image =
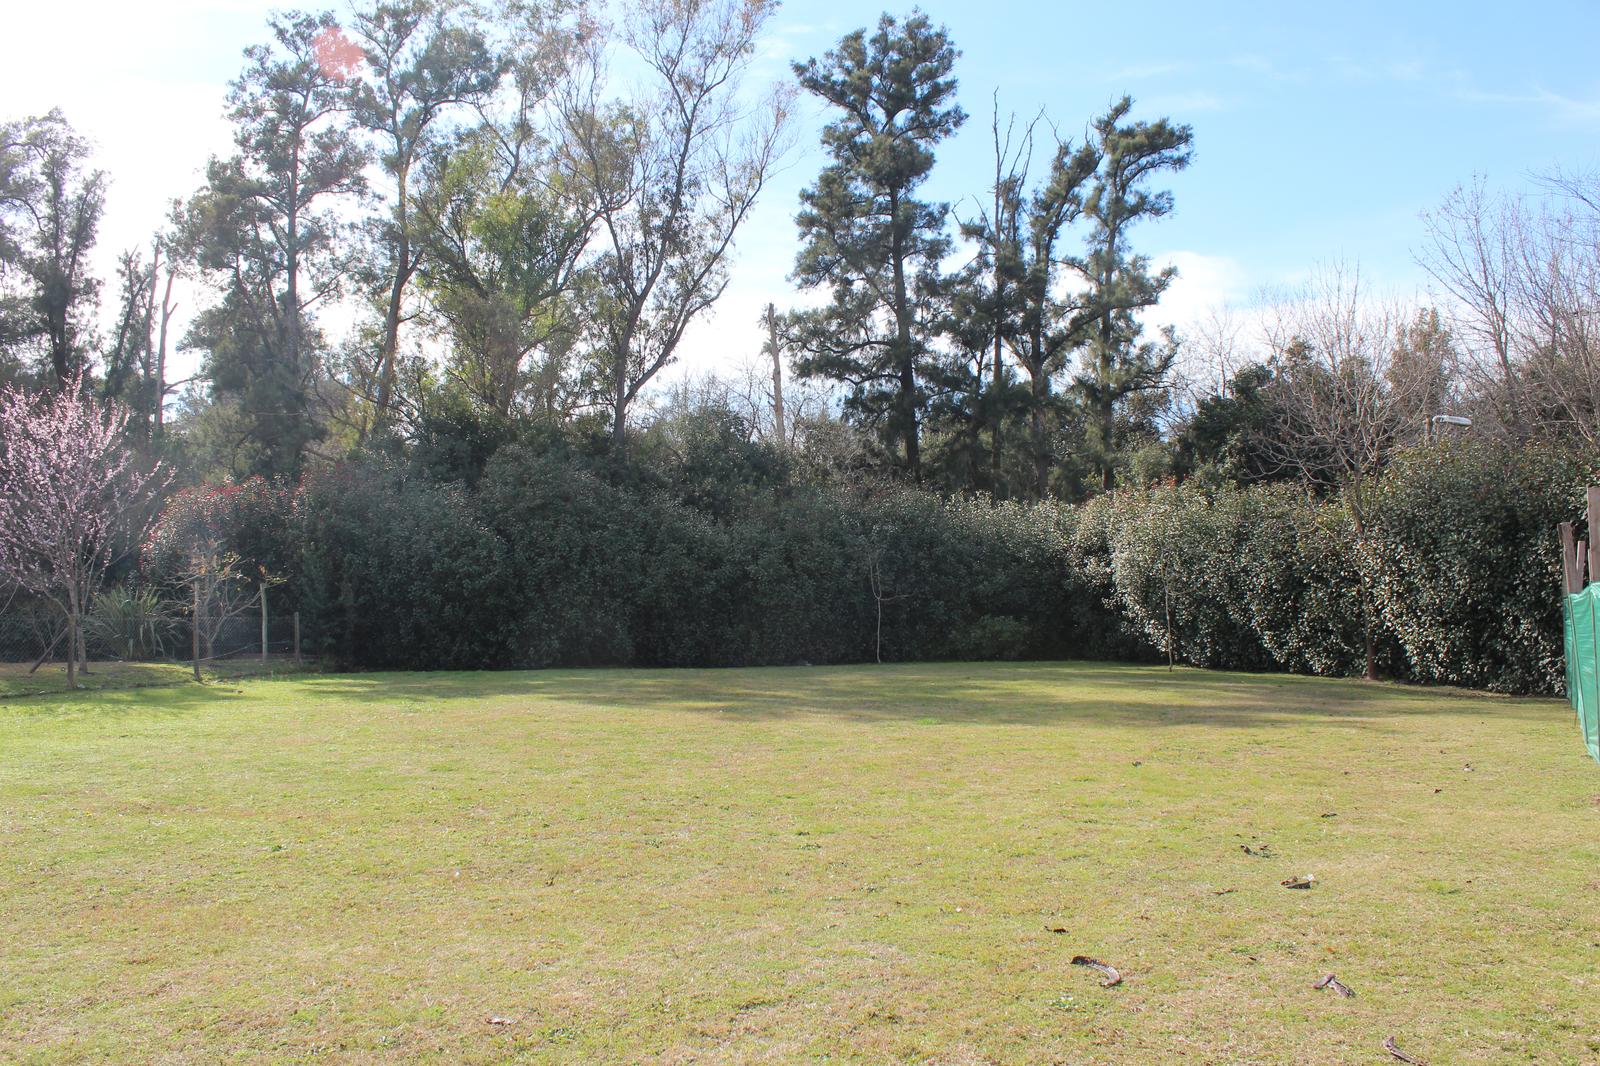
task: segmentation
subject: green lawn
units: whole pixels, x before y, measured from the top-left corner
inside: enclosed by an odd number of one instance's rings
[[[1167,1062],[1385,1062],[1384,1037],[1428,1063],[1600,1060],[1600,781],[1565,704],[1310,679],[1117,666],[960,664],[874,668],[318,676],[0,701],[0,1062]],[[1081,952],[1121,968],[1119,988],[1069,961]],[[1348,1000],[1310,986],[1330,971],[1357,993]],[[1302,873],[1318,879],[1307,892],[1279,886]]]
[[[79,674],[79,688],[94,691],[180,684],[192,678],[192,666],[179,663],[120,662],[92,662],[89,672]],[[27,662],[0,662],[0,699],[36,695],[52,695],[68,691],[65,666],[56,661],[33,670]],[[212,680],[226,681],[269,674],[299,673],[304,669],[288,657],[275,657],[264,663],[252,656],[206,663],[202,674]]]

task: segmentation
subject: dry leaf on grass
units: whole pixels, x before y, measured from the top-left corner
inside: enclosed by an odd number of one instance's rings
[[[1356,994],[1333,974],[1329,973],[1311,987],[1318,990],[1325,989],[1331,989],[1343,998],[1352,998]]]
[[[1293,877],[1279,882],[1283,887],[1294,889],[1310,889],[1316,880],[1315,875],[1307,875],[1303,876]]]
[[[491,1016],[485,1019],[486,1023],[491,1026],[500,1027],[509,1026],[514,1024],[514,1019]]]
[[[1105,976],[1100,986],[1108,988],[1121,984],[1122,977],[1118,970],[1108,964],[1088,956],[1078,955],[1071,960],[1073,965],[1091,967]]]

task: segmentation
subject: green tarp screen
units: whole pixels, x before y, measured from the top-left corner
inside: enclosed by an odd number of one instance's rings
[[[1582,592],[1565,598],[1565,637],[1567,688],[1569,699],[1577,715],[1584,741],[1591,756],[1600,762],[1600,584],[1588,585]]]

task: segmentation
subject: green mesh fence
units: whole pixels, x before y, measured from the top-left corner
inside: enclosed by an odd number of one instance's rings
[[[1587,586],[1581,593],[1565,596],[1565,637],[1567,688],[1569,699],[1577,715],[1585,743],[1591,756],[1600,762],[1600,584]]]

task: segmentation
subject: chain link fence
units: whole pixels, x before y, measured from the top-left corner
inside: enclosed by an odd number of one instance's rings
[[[266,668],[295,665],[301,661],[298,617],[292,613],[275,613],[269,596],[264,618],[259,596],[222,611],[202,612],[199,626],[190,605],[147,589],[113,588],[96,595],[83,619],[84,648],[91,688],[94,680],[157,678],[175,674],[155,667],[193,667],[237,673],[247,667]],[[67,620],[61,608],[48,599],[15,592],[0,592],[0,696],[54,691],[65,687],[65,667],[68,651]]]

